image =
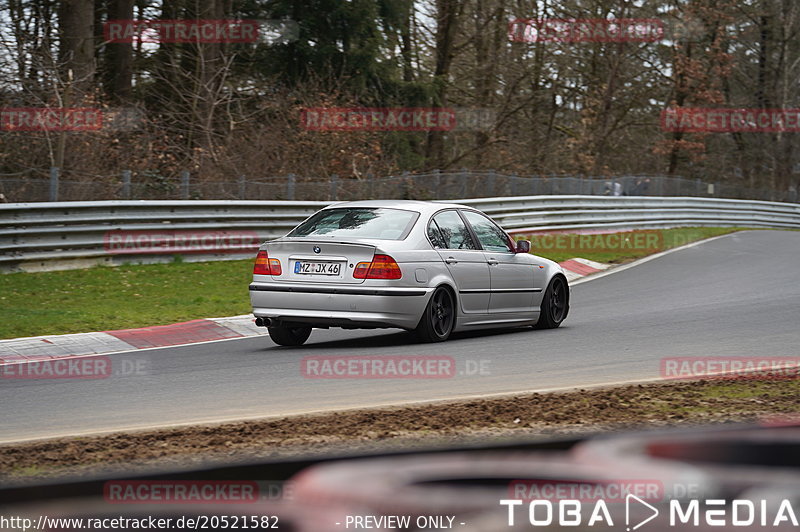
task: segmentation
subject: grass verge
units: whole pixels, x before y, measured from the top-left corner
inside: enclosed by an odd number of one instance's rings
[[[78,270],[0,275],[0,338],[5,338],[109,330],[160,325],[200,318],[246,314],[250,309],[247,287],[252,275],[252,260],[198,263],[176,262],[165,264],[100,267]],[[680,228],[660,231],[659,250],[629,248],[614,250],[585,247],[570,250],[556,249],[534,250],[537,254],[556,261],[562,261],[577,256],[600,262],[620,263],[642,257],[657,251],[735,231],[735,228]]]
[[[356,410],[208,426],[199,426],[75,438],[64,438],[0,446],[0,481],[30,478],[101,473],[105,471],[132,471],[184,467],[215,460],[274,458],[308,453],[345,451],[352,452],[427,447],[486,438],[580,434],[625,429],[756,421],[771,417],[789,417],[798,415],[797,397],[800,393],[800,380],[787,378],[762,380],[753,379],[684,381],[540,394],[535,393],[496,398],[467,400],[401,407]]]

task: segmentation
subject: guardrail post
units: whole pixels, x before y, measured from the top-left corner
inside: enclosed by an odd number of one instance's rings
[[[441,179],[440,170],[437,169],[433,170],[434,180],[435,194],[437,199],[441,199],[443,195],[441,185]]]
[[[330,180],[330,200],[335,201],[337,200],[338,188],[338,184],[339,178],[337,174],[332,174]]]
[[[189,200],[190,178],[190,172],[187,170],[182,170],[180,178],[180,188],[181,198],[185,200]]]
[[[489,173],[487,181],[487,192],[489,197],[494,197],[495,195],[496,180],[497,176],[495,170],[489,170]]]
[[[122,170],[122,198],[127,200],[131,198],[131,170]]]
[[[400,182],[400,191],[401,199],[412,199],[411,195],[412,191],[409,182],[409,176],[410,172],[404,170],[401,175]]]
[[[238,175],[238,194],[239,198],[243,200],[246,199],[247,186],[246,175]]]
[[[289,174],[287,179],[286,192],[287,200],[295,200],[295,192],[296,178],[295,174]]]
[[[59,189],[59,167],[50,167],[49,195],[50,201],[54,202],[58,201]]]

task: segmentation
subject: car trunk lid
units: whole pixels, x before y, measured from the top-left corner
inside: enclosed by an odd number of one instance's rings
[[[352,276],[357,263],[372,261],[376,249],[374,245],[364,243],[332,241],[321,239],[294,239],[269,242],[266,247],[269,257],[279,260],[282,266],[281,276],[272,276],[272,280],[279,281],[348,284],[362,284],[365,279],[357,279]]]

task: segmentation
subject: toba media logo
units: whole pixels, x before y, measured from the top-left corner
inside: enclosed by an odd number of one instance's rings
[[[510,528],[527,520],[531,527],[573,527],[582,526],[624,529],[628,531],[637,530],[651,523],[658,523],[663,530],[665,526],[684,530],[688,527],[750,527],[754,526],[769,527],[798,526],[797,514],[789,499],[777,501],[736,499],[732,500],[719,499],[669,500],[668,505],[659,508],[628,492],[624,502],[624,517],[615,505],[602,499],[589,503],[575,499],[566,499],[555,501],[540,499],[527,502],[527,515],[521,519],[515,514],[524,512],[526,502],[520,499],[503,499],[498,502],[507,509],[507,523]]]

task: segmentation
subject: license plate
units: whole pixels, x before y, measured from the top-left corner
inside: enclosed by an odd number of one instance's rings
[[[340,275],[342,262],[320,262],[300,261],[296,261],[294,265],[294,273],[297,274],[322,275],[336,276]]]

